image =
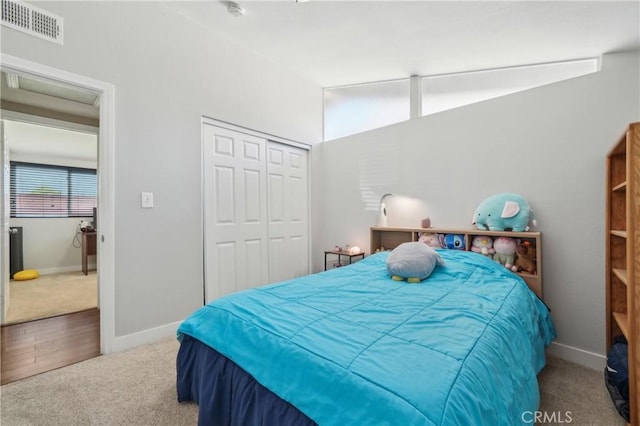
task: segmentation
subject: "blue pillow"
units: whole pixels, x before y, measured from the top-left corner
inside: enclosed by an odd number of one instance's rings
[[[438,263],[444,266],[444,262],[438,253],[432,248],[421,242],[409,242],[400,244],[389,255],[386,262],[387,271],[395,281],[400,281],[404,279],[411,283],[417,283],[427,278],[435,268]]]

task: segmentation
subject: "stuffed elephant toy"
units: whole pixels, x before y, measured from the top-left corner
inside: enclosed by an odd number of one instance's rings
[[[537,225],[533,216],[533,212],[525,199],[520,195],[509,193],[501,193],[492,196],[484,200],[477,208],[473,216],[472,225],[481,230],[522,232],[530,229],[529,223],[531,218],[533,227]]]

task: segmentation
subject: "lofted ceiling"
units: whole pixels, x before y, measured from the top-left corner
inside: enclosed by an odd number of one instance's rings
[[[609,52],[640,49],[640,3],[636,1],[346,1],[312,0],[304,2],[288,1],[237,1],[245,12],[244,16],[233,16],[227,12],[228,1],[164,2],[163,6],[237,45],[239,49],[245,49],[276,62],[323,87],[329,87],[403,78],[413,75],[434,75],[596,57]]]
[[[227,12],[229,1],[173,1],[148,3],[178,15],[243,49],[266,58],[323,87],[330,87],[403,78],[413,75],[434,75],[594,57],[610,52],[640,49],[640,1],[632,1],[332,1],[328,0],[280,1],[263,0],[259,1],[239,1],[245,16],[233,16]],[[99,110],[96,96],[73,88],[13,75],[2,72],[0,90],[3,107],[20,105],[39,110],[55,111],[85,124],[97,125]]]

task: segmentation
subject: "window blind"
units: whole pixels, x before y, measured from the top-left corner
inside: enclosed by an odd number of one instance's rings
[[[59,166],[19,162],[11,162],[10,163],[10,207],[11,217],[89,217],[93,215],[93,208],[97,206],[97,175],[95,169],[89,169]]]

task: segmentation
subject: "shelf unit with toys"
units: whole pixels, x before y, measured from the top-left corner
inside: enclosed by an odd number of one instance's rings
[[[533,272],[520,271],[516,273],[522,277],[532,291],[542,299],[542,256],[541,233],[536,232],[487,231],[472,229],[437,228],[406,228],[370,227],[370,252],[374,253],[378,251],[391,250],[405,242],[418,241],[422,233],[462,235],[465,243],[465,250],[470,250],[473,239],[477,236],[488,236],[494,239],[498,237],[508,237],[520,240],[521,244],[526,247],[532,253]]]

